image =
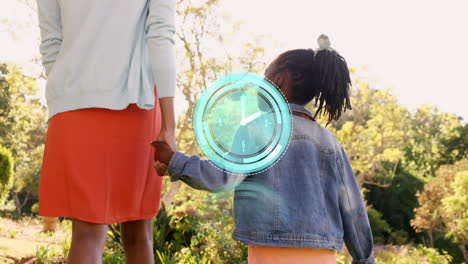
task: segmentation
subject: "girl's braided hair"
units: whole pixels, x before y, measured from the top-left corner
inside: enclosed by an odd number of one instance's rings
[[[311,49],[299,49],[287,51],[278,56],[275,62],[277,71],[288,71],[292,78],[293,84],[292,101],[296,103],[305,105],[314,99],[317,107],[315,114],[316,117],[324,112],[328,117],[327,125],[333,120],[338,120],[342,113],[348,109],[352,109],[349,96],[349,90],[351,83],[350,75],[346,61],[340,54],[330,47],[328,39],[324,34],[319,37],[320,49],[314,51]]]

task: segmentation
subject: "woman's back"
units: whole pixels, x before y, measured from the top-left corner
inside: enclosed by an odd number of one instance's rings
[[[102,0],[98,1],[88,0],[73,1],[69,0],[38,0],[39,14],[42,38],[40,47],[48,77],[46,96],[50,112],[50,117],[60,112],[89,107],[98,107],[114,109],[121,109],[132,103],[136,103],[142,108],[148,109],[154,107],[154,98],[153,87],[155,82],[151,65],[163,65],[159,68],[175,69],[172,51],[174,30],[173,17],[160,0]],[[168,87],[173,90],[172,84],[158,85],[158,89]],[[155,72],[159,78],[169,79],[173,76],[164,76]],[[159,55],[162,46],[166,46],[164,56]],[[151,39],[157,39],[155,44]],[[158,58],[157,64],[154,57]]]

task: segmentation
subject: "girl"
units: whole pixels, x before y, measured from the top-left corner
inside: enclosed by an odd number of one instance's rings
[[[40,49],[47,76],[46,98],[49,111],[48,127],[39,192],[40,216],[73,218],[71,246],[67,263],[78,264],[92,264],[101,263],[107,224],[121,223],[122,237],[127,263],[149,264],[154,262],[152,246],[152,229],[151,218],[158,213],[161,184],[161,178],[157,177],[152,167],[153,149],[148,143],[157,138],[168,142],[175,151],[173,100],[175,89],[175,67],[174,34],[175,0],[101,0],[97,1],[67,0],[37,0],[41,41]],[[117,144],[124,147],[119,151],[114,150]],[[153,89],[156,83],[157,95]]]
[[[275,166],[264,172],[249,176],[232,175],[217,169],[207,161],[195,156],[189,157],[179,152],[173,152],[165,142],[153,142],[157,150],[155,166],[160,172],[167,168],[172,181],[181,180],[194,188],[216,192],[235,186],[234,207],[235,227],[232,234],[233,238],[248,244],[249,255],[248,260],[250,264],[321,264],[336,263],[335,251],[341,251],[343,240],[353,259],[353,263],[375,263],[372,256],[373,244],[372,235],[365,207],[354,175],[344,151],[331,133],[316,122],[314,117],[322,113],[328,115],[328,123],[339,118],[342,112],[351,108],[349,97],[350,76],[345,60],[337,52],[330,48],[328,38],[322,35],[319,39],[320,50],[316,51],[305,49],[290,50],[280,55],[267,68],[265,76],[279,87],[290,103],[290,108],[294,115],[292,136],[290,144],[284,155]],[[319,104],[314,116],[303,107],[313,99]]]

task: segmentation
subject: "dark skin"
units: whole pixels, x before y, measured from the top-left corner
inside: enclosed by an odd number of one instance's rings
[[[293,95],[293,90],[292,88],[294,87],[293,78],[292,79],[294,73],[292,73],[286,70],[287,71],[278,71],[278,68],[275,62],[274,62],[269,65],[265,71],[265,77],[276,85],[282,92],[286,98],[288,102],[298,104],[293,98],[292,93]]]
[[[267,68],[265,72],[265,77],[276,85],[283,93],[288,101],[288,102],[295,103],[292,96],[292,88],[293,86],[291,72],[287,71],[278,71],[275,62],[272,62]],[[166,173],[167,167],[174,153],[170,147],[166,143],[162,141],[157,140],[152,142],[152,146],[156,148],[155,155],[155,159],[154,166],[156,170],[158,175],[163,175]]]
[[[128,221],[121,224],[121,232],[125,255],[126,261],[127,264],[132,263],[136,264],[139,263],[154,263],[152,228],[152,219],[144,219],[146,220]]]
[[[73,219],[72,226],[72,239],[70,251],[68,255],[67,263],[75,264],[86,263],[102,263],[102,252],[106,241],[107,225],[84,222],[79,220]]]
[[[67,263],[73,264],[88,263],[102,263],[102,252],[105,244],[107,232],[107,225],[85,222],[73,219],[72,232],[72,241]],[[152,219],[143,219],[145,220],[129,221],[121,223],[121,233],[127,264],[131,264],[154,263],[153,247],[152,240]],[[170,148],[168,144],[164,144],[166,145]]]

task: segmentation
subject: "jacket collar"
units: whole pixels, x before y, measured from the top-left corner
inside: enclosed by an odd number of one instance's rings
[[[292,103],[289,103],[290,110],[295,112],[299,112],[305,114],[314,120],[316,120],[315,119],[311,112],[307,110],[304,106]]]

